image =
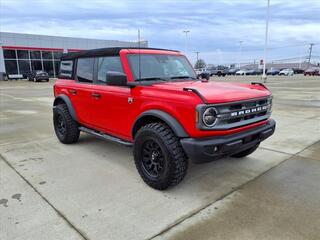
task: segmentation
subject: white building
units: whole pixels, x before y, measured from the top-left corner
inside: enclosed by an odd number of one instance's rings
[[[0,73],[13,74],[17,74],[21,75],[34,70],[43,70],[49,73],[50,77],[56,77],[59,70],[60,58],[63,52],[64,53],[89,49],[112,47],[138,47],[138,42],[128,41],[105,40],[78,38],[52,36],[29,34],[25,34],[4,32],[0,32]],[[148,41],[140,41],[140,47],[148,47]]]

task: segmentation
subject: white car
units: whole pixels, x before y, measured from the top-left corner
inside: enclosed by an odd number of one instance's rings
[[[291,69],[284,69],[280,71],[279,74],[279,75],[292,76],[294,73],[295,72]]]
[[[234,74],[237,75],[247,75],[247,74],[249,70],[245,69],[242,69],[238,71]]]

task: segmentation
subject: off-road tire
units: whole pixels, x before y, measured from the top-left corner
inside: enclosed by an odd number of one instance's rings
[[[154,189],[163,190],[176,185],[181,182],[186,174],[188,166],[188,160],[186,155],[180,143],[179,139],[173,132],[170,127],[163,123],[159,122],[155,122],[146,125],[140,128],[135,137],[134,145],[133,149],[134,153],[134,159],[136,167],[140,175],[144,182]],[[143,147],[146,142],[151,140],[156,142],[159,146],[161,148],[165,164],[164,171],[161,176],[155,177],[151,177],[146,171],[144,167],[142,151],[143,152]]]
[[[67,107],[65,104],[60,104],[56,106],[55,107],[53,111],[53,118],[54,128],[56,135],[60,142],[64,143],[65,144],[69,144],[77,142],[79,138],[80,132],[78,128],[78,124],[77,122],[73,120],[72,116],[71,116]],[[61,116],[65,126],[65,132],[63,135],[58,129],[58,117]]]
[[[231,155],[231,157],[238,158],[242,158],[253,153],[259,146],[259,144],[255,145],[255,146],[241,152],[237,153],[233,155]]]

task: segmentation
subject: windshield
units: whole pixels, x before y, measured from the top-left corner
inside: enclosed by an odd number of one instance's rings
[[[192,67],[184,56],[169,55],[155,54],[141,54],[139,58],[139,54],[129,54],[128,57],[129,62],[133,75],[135,81],[161,80],[165,80],[166,81],[170,80],[187,79],[196,79],[195,73]],[[139,60],[140,62],[140,75],[139,72]]]

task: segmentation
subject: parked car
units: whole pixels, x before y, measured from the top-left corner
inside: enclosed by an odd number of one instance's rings
[[[235,75],[238,70],[239,72],[239,69],[233,68],[229,69],[226,71],[227,76],[228,75]]]
[[[209,80],[210,76],[210,71],[206,70],[208,69],[202,68],[204,69],[197,69],[195,70],[197,75],[197,78],[205,79]]]
[[[224,76],[222,77],[226,76],[226,73],[224,69],[212,69],[210,72],[210,76],[215,76],[213,75],[219,76],[217,77]]]
[[[267,70],[266,74],[269,75],[278,75],[280,71],[279,69],[275,68],[271,68]]]
[[[285,69],[284,69],[279,72],[279,75],[290,76],[294,75],[294,71],[291,69],[287,69],[289,68]]]
[[[247,71],[246,74],[247,75],[261,75],[262,73],[262,69],[251,69]]]
[[[135,164],[138,171],[144,182],[153,188],[162,190],[175,185],[182,181],[187,171],[189,159],[197,163],[209,161],[228,156],[242,158],[254,152],[262,141],[271,136],[275,130],[275,121],[270,118],[271,114],[272,100],[271,92],[263,84],[255,83],[247,84],[198,81],[194,70],[184,55],[176,51],[146,48],[137,49],[117,48],[88,50],[64,55],[61,60],[59,79],[54,84],[53,122],[56,135],[61,143],[68,144],[78,142],[80,131],[127,146],[132,146]],[[87,165],[90,169],[90,158]]]
[[[39,70],[36,70],[25,74],[28,80],[31,81],[37,82],[39,81],[43,81],[43,80],[48,82],[49,80],[49,76],[47,72]]]
[[[319,76],[320,74],[320,68],[312,67],[314,68],[310,68],[304,71],[304,76]]]
[[[297,68],[293,68],[294,74],[303,74],[304,72],[304,70],[302,69]]]
[[[242,69],[238,71],[234,74],[237,75],[248,75],[246,74],[250,71],[247,69]]]

